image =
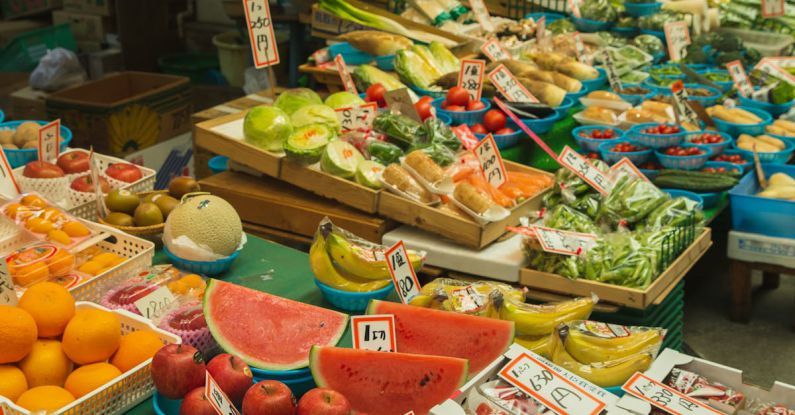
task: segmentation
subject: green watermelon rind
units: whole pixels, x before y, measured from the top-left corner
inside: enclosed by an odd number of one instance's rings
[[[210,279],[205,291],[203,301],[203,313],[209,330],[212,336],[221,348],[226,352],[238,356],[247,364],[258,369],[278,371],[300,369],[308,367],[311,356],[307,359],[305,365],[300,362],[294,364],[278,365],[255,358],[239,351],[226,339],[220,333],[215,321],[210,317],[211,313],[209,302],[208,300],[211,296],[217,284],[215,279]],[[340,324],[340,330],[332,339],[329,346],[338,344],[342,338],[347,328],[349,316],[340,312],[344,317],[343,324]],[[312,351],[316,347],[312,345]]]

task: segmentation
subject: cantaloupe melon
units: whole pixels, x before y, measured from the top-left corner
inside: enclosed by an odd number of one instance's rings
[[[201,194],[187,199],[170,213],[165,224],[163,240],[169,251],[184,259],[199,261],[215,260],[219,258],[210,258],[194,250],[186,249],[180,241],[187,238],[200,247],[216,255],[223,257],[231,255],[239,246],[242,236],[242,224],[240,218],[232,205],[219,197],[207,194]]]

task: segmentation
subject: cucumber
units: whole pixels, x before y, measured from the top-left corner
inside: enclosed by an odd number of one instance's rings
[[[673,188],[705,193],[727,190],[735,186],[738,182],[737,178],[728,175],[693,171],[663,170],[654,180],[654,184],[659,187],[668,188]]]

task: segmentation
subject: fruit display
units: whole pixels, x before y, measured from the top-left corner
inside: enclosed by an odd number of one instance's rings
[[[95,234],[87,225],[50,203],[42,197],[35,193],[28,193],[20,196],[0,206],[0,210],[8,218],[25,229],[40,240],[55,242],[67,248],[71,247]]]
[[[109,213],[101,219],[105,223],[119,228],[144,227],[150,227],[164,224],[173,210],[180,204],[180,199],[187,193],[196,192],[200,190],[198,183],[193,178],[183,176],[172,179],[167,191],[149,192],[142,194],[136,194],[126,189],[114,189],[107,194],[104,199],[104,204]],[[116,180],[130,179],[137,177],[128,166],[113,164],[108,169],[115,166]],[[133,168],[140,174],[140,170],[136,166],[128,165]]]
[[[166,248],[175,256],[188,261],[212,261],[230,257],[234,252],[238,251],[245,242],[240,218],[233,206],[220,197],[201,193],[195,193],[192,198],[189,194],[168,214],[163,231],[163,241]]]
[[[70,180],[58,165],[45,161],[36,160],[26,164],[22,170],[21,175],[18,171],[14,174],[21,189],[27,192],[37,192],[52,200],[61,200],[65,197],[70,184]]]
[[[156,323],[168,313],[179,307],[197,304],[202,298],[207,285],[205,278],[195,274],[183,272],[170,265],[158,265],[139,272],[122,282],[118,281],[104,293],[100,301],[101,305],[110,309],[124,309],[132,313],[141,314],[141,311],[135,303],[163,286],[167,287],[177,302],[159,307],[158,310],[150,310],[149,318]],[[95,256],[90,262],[97,262],[102,261]],[[203,328],[206,330],[206,324]]]
[[[689,137],[688,140],[690,143],[697,144],[717,144],[725,142],[725,138],[719,134],[708,133],[704,133],[699,135]]]

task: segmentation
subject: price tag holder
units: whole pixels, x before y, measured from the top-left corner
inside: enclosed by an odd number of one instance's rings
[[[476,19],[481,27],[484,31],[490,33],[494,31],[494,27],[491,21],[489,12],[486,6],[482,0],[469,0],[469,4],[471,9],[474,14]]]
[[[493,187],[498,188],[507,181],[506,173],[507,171],[498,149],[492,135],[488,134],[474,149],[473,151],[478,159],[483,175]]]
[[[559,163],[570,170],[603,195],[608,194],[614,185],[607,176],[589,162],[582,156],[568,146],[566,146],[558,159]]]
[[[511,59],[510,53],[506,50],[504,48],[496,38],[492,38],[492,39],[484,43],[480,48],[484,55],[486,55],[490,60],[494,62]]]
[[[463,59],[461,62],[461,68],[459,72],[458,86],[464,88],[469,94],[471,100],[477,101],[481,100],[483,82],[485,71],[485,61],[473,59]]]
[[[607,49],[603,49],[601,53],[602,53],[602,58],[607,76],[609,84],[613,90],[622,90],[623,86],[615,67],[615,62],[610,54]]]
[[[589,251],[596,243],[597,235],[592,234],[564,231],[538,226],[534,226],[533,228],[540,244],[544,251],[554,253],[575,256],[583,255]]]
[[[345,90],[353,94],[358,96],[358,92],[343,57],[340,54],[335,57],[334,61],[341,79],[343,83]]]
[[[753,92],[753,90],[742,63],[739,59],[734,61],[730,62],[725,65],[733,80],[734,86],[742,96],[747,98],[751,96]]]
[[[537,98],[532,95],[516,78],[505,65],[501,64],[490,72],[488,76],[492,83],[509,102],[531,102],[535,103],[539,102]]]
[[[569,9],[574,17],[578,18],[582,18],[582,17],[579,6],[580,0],[568,0],[568,5]]]
[[[624,157],[610,168],[611,172],[615,172],[617,178],[621,175],[626,175],[632,177],[638,178],[649,182],[649,179],[632,163],[630,159]]]
[[[167,287],[163,286],[133,303],[140,312],[141,315],[149,319],[158,318],[168,309],[169,305],[175,301],[175,297]]]
[[[691,44],[689,29],[686,22],[682,21],[664,23],[664,31],[668,48],[669,56],[671,61],[678,61],[684,58],[686,54],[685,47]]]
[[[53,162],[58,158],[60,149],[59,150],[60,140],[60,118],[41,127],[38,132],[38,156],[40,161]]]
[[[340,122],[342,131],[357,130],[364,130],[371,129],[373,121],[377,115],[377,103],[366,103],[366,104],[355,107],[340,108],[335,110],[337,117]]]
[[[407,88],[402,88],[396,90],[388,91],[384,94],[384,98],[390,110],[395,110],[404,115],[422,124],[422,120],[415,107]]]
[[[771,18],[784,16],[785,12],[785,0],[761,0],[761,13],[762,17],[767,18]]]
[[[479,142],[476,136],[466,124],[462,124],[458,126],[451,127],[451,129],[461,142],[464,149],[468,150],[472,150],[477,146]]]
[[[402,303],[407,304],[414,297],[420,293],[420,285],[418,279],[411,263],[408,257],[403,241],[400,241],[385,252],[388,269],[392,278],[394,285]]]
[[[7,265],[6,258],[2,257],[0,260],[0,305],[7,305],[14,306],[18,304],[18,300],[12,278]]]
[[[522,353],[511,361],[499,372],[499,376],[506,381],[534,398],[559,415],[598,415],[606,406],[605,402],[563,376],[544,363],[526,353]]]
[[[760,60],[755,67],[757,69],[765,73],[771,74],[785,81],[791,85],[795,86],[795,75],[783,68],[792,68],[795,64],[795,57],[765,57]]]
[[[494,96],[493,100],[500,109],[518,126],[534,141],[548,154],[554,159],[558,159],[558,155],[539,137],[526,125],[498,98]]]
[[[268,0],[243,0],[247,25],[249,33],[250,44],[253,54],[255,67],[258,69],[278,64],[280,63],[280,59],[276,45],[276,40],[269,8]]]
[[[206,372],[205,390],[204,393],[211,405],[219,415],[240,415],[240,412],[237,410],[228,397],[221,389],[212,377],[209,372]]]
[[[351,322],[353,345],[355,349],[390,352],[397,352],[396,340],[395,321],[394,315],[368,315],[364,316],[351,316]]]
[[[698,125],[698,115],[694,109],[688,104],[688,95],[686,89],[682,80],[678,80],[670,87],[673,94],[675,112],[678,117],[680,123],[687,122]]]
[[[639,372],[634,375],[622,386],[622,390],[663,410],[674,415],[723,415],[723,413],[712,408],[705,404],[651,378]]]
[[[7,196],[10,199],[16,197],[21,191],[17,182],[16,181],[11,167],[4,152],[0,150],[0,194]]]

